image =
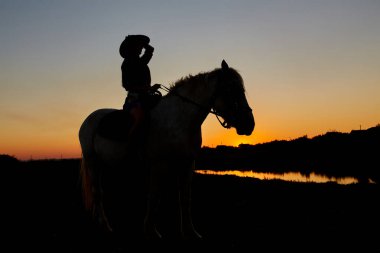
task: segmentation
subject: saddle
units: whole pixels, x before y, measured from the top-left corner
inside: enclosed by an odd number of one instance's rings
[[[128,134],[129,130],[132,125],[132,120],[133,120],[128,112],[123,110],[117,110],[108,114],[100,121],[98,131],[99,135],[100,135],[105,138],[117,141],[126,141],[128,138]]]
[[[99,124],[98,131],[99,135],[103,137],[111,140],[120,141],[127,141],[129,137],[128,134],[133,122],[133,120],[129,113],[130,107],[128,105],[123,107],[127,108],[114,111],[108,114],[103,118],[101,120]],[[154,106],[156,106],[162,97],[161,93],[157,91],[148,94],[144,99],[144,105],[148,113]],[[149,119],[148,121],[149,115],[138,131],[137,135],[143,134],[146,129]]]

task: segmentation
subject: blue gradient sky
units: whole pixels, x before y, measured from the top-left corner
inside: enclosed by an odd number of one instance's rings
[[[380,122],[380,0],[263,0],[259,1],[227,0],[146,1],[54,0],[0,0],[0,153],[10,154],[22,159],[61,157],[80,157],[80,149],[77,135],[80,125],[86,116],[96,109],[106,107],[121,108],[126,93],[121,86],[121,76],[120,67],[122,60],[118,52],[119,45],[127,34],[147,34],[156,50],[149,65],[154,83],[169,84],[184,76],[214,69],[219,66],[223,59],[240,72],[245,82],[248,100],[254,109],[256,129],[250,137],[239,137],[235,131],[223,129],[211,114],[203,125],[203,144],[209,146],[248,143],[254,144],[279,139],[290,139],[305,135],[311,137],[333,130],[345,132],[355,129],[372,127]]]

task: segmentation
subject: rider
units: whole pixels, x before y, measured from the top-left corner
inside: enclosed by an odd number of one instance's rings
[[[125,111],[129,112],[133,119],[133,122],[128,134],[128,138],[137,137],[136,132],[144,121],[146,117],[147,103],[148,95],[156,92],[160,87],[159,83],[151,86],[151,78],[150,71],[148,64],[153,55],[154,48],[149,44],[150,38],[144,35],[128,35],[121,44],[119,50],[120,55],[124,58],[121,68],[122,74],[122,85],[128,93],[123,108]],[[142,49],[145,49],[143,55],[142,53]]]

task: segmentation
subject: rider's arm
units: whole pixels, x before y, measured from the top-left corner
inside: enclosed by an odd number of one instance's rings
[[[148,64],[151,59],[153,55],[154,48],[150,45],[148,44],[144,46],[145,50],[143,55],[142,55],[140,59],[144,64]]]
[[[150,87],[149,86],[133,85],[129,85],[127,86],[128,90],[128,91],[133,92],[146,92],[150,90]]]

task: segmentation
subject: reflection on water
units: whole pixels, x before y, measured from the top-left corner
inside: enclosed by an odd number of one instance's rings
[[[298,172],[290,172],[282,174],[268,173],[250,171],[246,171],[230,170],[224,171],[202,170],[198,170],[195,172],[200,174],[221,175],[233,175],[241,177],[249,177],[264,180],[278,179],[281,180],[297,182],[312,182],[319,183],[334,182],[344,185],[358,183],[357,179],[353,177],[329,177],[322,175],[311,173],[308,175],[304,175]]]

